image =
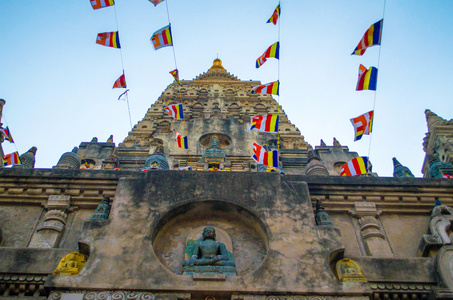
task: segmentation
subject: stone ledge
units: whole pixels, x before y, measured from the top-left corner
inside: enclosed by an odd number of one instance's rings
[[[194,281],[195,280],[199,280],[216,281],[225,281],[226,279],[226,275],[221,273],[194,273],[192,277]]]

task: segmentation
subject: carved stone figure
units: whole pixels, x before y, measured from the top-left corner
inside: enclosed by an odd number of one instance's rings
[[[190,252],[190,259],[184,260],[183,263],[184,274],[199,273],[224,273],[227,275],[236,275],[235,264],[230,253],[228,252],[224,244],[216,240],[215,228],[209,226],[204,228],[201,240],[195,242]]]
[[[86,263],[86,259],[85,255],[82,254],[77,252],[72,252],[64,257],[60,262],[56,269],[54,270],[53,274],[56,275],[77,275]]]

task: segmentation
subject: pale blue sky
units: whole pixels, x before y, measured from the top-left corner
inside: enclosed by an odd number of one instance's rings
[[[424,155],[422,143],[427,130],[424,111],[427,107],[445,119],[453,118],[452,90],[453,76],[453,38],[451,32],[453,0],[386,0],[382,46],[369,48],[363,57],[350,55],[368,27],[382,18],[384,1],[334,0],[282,0],[281,29],[280,102],[290,119],[314,148],[322,139],[330,146],[334,137],[360,155],[368,155],[370,136],[354,143],[352,126],[349,119],[373,109],[374,93],[369,91],[355,92],[358,64],[377,67],[379,50],[381,51],[373,133],[370,158],[375,172],[382,176],[392,176],[393,168],[391,158],[395,156],[419,178]],[[111,87],[122,71],[120,51],[95,44],[97,33],[116,30],[114,7],[93,11],[89,0],[61,1],[0,0],[0,97],[6,100],[3,123],[9,126],[21,154],[33,146],[38,146],[36,168],[52,168],[63,153],[95,136],[104,142],[112,133],[117,144],[125,138],[130,128],[126,103],[116,100],[121,91]],[[265,23],[277,5],[277,1],[168,0],[178,68],[182,79],[192,79],[209,68],[217,54],[228,71],[243,80],[255,79],[266,83],[277,79],[277,61],[270,59],[259,69],[255,69],[255,61],[278,37],[277,26]],[[155,7],[147,0],[116,0],[116,9],[133,125],[138,122],[172,80],[168,72],[174,68],[173,52],[169,47],[154,51],[149,39],[154,31],[168,24],[165,3]],[[7,142],[2,145],[7,153],[15,151],[15,147]]]

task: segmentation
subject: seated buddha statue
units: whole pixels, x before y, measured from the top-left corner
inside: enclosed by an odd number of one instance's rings
[[[183,268],[186,274],[188,272],[209,273],[216,272],[225,273],[235,273],[235,264],[232,259],[232,255],[227,250],[225,246],[222,242],[216,241],[216,235],[214,227],[205,227],[202,234],[202,239],[194,244],[191,253],[190,259],[184,260],[183,263]],[[201,266],[198,268],[195,266]]]

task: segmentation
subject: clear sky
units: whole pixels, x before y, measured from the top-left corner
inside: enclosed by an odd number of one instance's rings
[[[292,123],[298,127],[307,142],[315,148],[322,139],[330,146],[334,137],[360,155],[367,156],[371,142],[370,160],[379,176],[393,176],[392,156],[408,167],[419,178],[424,155],[422,144],[427,129],[424,112],[427,108],[448,120],[453,118],[453,36],[451,32],[453,0],[386,0],[384,15],[384,1],[342,0],[283,0],[280,29],[280,102]],[[61,1],[0,0],[0,97],[6,100],[3,123],[9,127],[17,144],[2,143],[6,154],[17,150],[22,154],[33,146],[38,146],[36,168],[50,168],[55,165],[62,154],[95,136],[103,142],[113,133],[115,144],[121,143],[131,129],[126,102],[116,100],[123,90],[111,88],[122,72],[122,60],[126,76],[133,125],[142,119],[150,106],[174,79],[167,73],[175,67],[172,49],[168,47],[155,51],[150,42],[151,33],[168,24],[166,3],[155,6],[146,0],[116,0],[116,6],[93,11],[89,0]],[[211,67],[214,59],[218,56],[227,70],[242,80],[259,80],[265,83],[278,80],[278,63],[271,58],[260,69],[255,69],[255,61],[270,45],[278,40],[278,27],[266,22],[279,2],[269,1],[168,0],[177,63],[181,79],[191,80]],[[355,143],[350,119],[373,109],[374,91],[355,91],[358,65],[379,67],[373,134]],[[370,25],[384,16],[382,46],[369,48],[363,56],[350,55]],[[122,59],[119,50],[95,44],[97,33],[117,30],[115,7],[122,50]]]

